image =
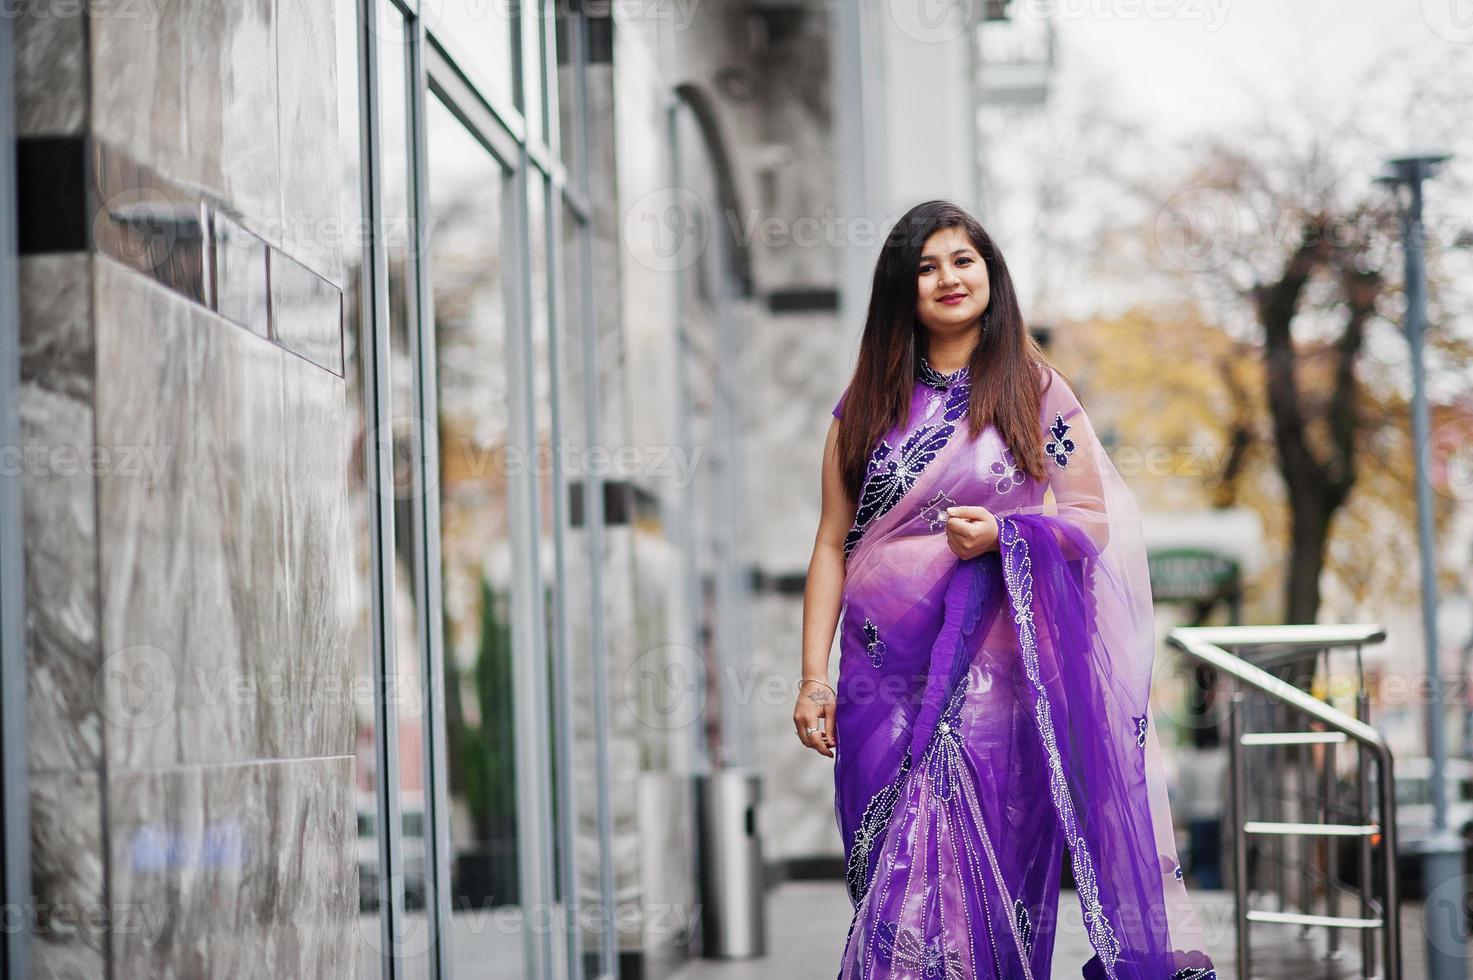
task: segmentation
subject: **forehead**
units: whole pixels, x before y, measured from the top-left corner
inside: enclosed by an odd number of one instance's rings
[[[922,249],[922,255],[938,257],[948,255],[959,249],[966,249],[975,251],[975,247],[965,230],[959,227],[939,229],[927,238]]]

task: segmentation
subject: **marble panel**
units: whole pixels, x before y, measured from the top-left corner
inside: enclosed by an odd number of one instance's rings
[[[177,976],[251,978],[353,976],[359,941],[355,818],[352,794],[352,757],[336,757],[241,765],[194,767],[113,775],[109,781],[110,886],[113,904],[161,910],[154,936],[129,934],[113,936],[113,978],[124,980]]]
[[[164,170],[169,176],[204,186],[240,212],[251,226],[261,229],[267,240],[278,244],[281,211],[278,121],[278,76],[276,60],[276,3],[272,0],[236,0],[227,4],[212,0],[170,0],[170,20],[177,22],[182,50],[179,67],[184,106],[183,125],[187,138],[177,170]]]
[[[189,392],[198,385],[188,353],[193,306],[176,294],[101,256],[95,260],[97,372],[96,385],[97,446],[111,458],[134,462],[98,474],[100,615],[102,664],[98,688],[109,766],[115,770],[173,764],[179,760],[178,696],[189,660],[184,631],[195,583],[189,527],[188,474],[180,460],[196,421],[190,417]]]
[[[176,178],[197,174],[184,166],[186,156],[202,153],[209,134],[197,130],[190,132],[184,111],[183,64],[185,55],[182,10],[185,0],[151,0],[145,5],[132,0],[98,0],[94,14],[88,20],[91,67],[91,124],[95,137],[116,147],[132,159]]]
[[[16,64],[15,94],[16,130],[19,136],[50,135],[81,135],[86,121],[86,21],[80,14],[80,3],[76,4],[77,13],[69,12],[62,6],[42,0],[19,0],[13,12],[14,34],[13,39]]]
[[[277,59],[280,99],[282,231],[280,244],[320,275],[339,287],[345,286],[344,249],[348,247],[343,228],[342,195],[326,192],[349,178],[346,166],[356,166],[352,147],[344,147],[339,135],[338,18],[352,13],[350,8],[332,0],[295,0],[277,7],[278,29]],[[357,112],[355,101],[343,109]]]
[[[147,929],[149,920],[142,909],[109,908],[105,903],[101,797],[97,772],[31,774],[29,785],[30,799],[32,902],[27,917],[31,933],[31,977],[61,980],[89,980],[106,975],[105,961],[108,929]]]
[[[26,579],[30,769],[34,771],[91,769],[99,763],[102,734],[93,685],[98,668],[95,483],[89,463],[93,440],[90,258],[81,254],[24,257],[19,264],[21,374],[20,407]]]
[[[354,564],[351,521],[350,474],[353,419],[348,407],[346,382],[299,358],[284,354],[282,368],[283,425],[279,431],[285,462],[285,587],[289,601],[284,648],[292,709],[275,720],[283,729],[276,744],[280,751],[307,754],[344,754],[354,752],[353,660]]]
[[[179,399],[190,422],[178,455],[180,506],[187,511],[186,533],[190,564],[190,589],[179,605],[187,660],[178,698],[181,721],[181,762],[219,763],[306,753],[290,751],[273,735],[297,712],[291,694],[293,655],[286,642],[291,599],[286,578],[286,485],[281,444],[283,426],[281,364],[286,355],[263,338],[195,308],[187,337],[189,373],[195,384]]]

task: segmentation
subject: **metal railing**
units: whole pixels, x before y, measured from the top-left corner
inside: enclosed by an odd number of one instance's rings
[[[1273,923],[1326,930],[1326,957],[1338,957],[1340,930],[1353,930],[1361,935],[1361,976],[1401,980],[1401,959],[1396,870],[1395,788],[1392,755],[1381,734],[1370,725],[1361,649],[1386,637],[1378,625],[1276,626],[1175,628],[1167,641],[1232,684],[1229,719],[1230,785],[1238,976],[1251,979],[1251,925]],[[1342,712],[1309,691],[1334,686],[1331,654],[1354,651],[1355,717]],[[1342,790],[1337,746],[1355,744],[1352,785]],[[1339,847],[1347,840],[1355,841],[1354,884],[1348,883],[1339,871]],[[1357,914],[1341,915],[1340,899],[1347,890],[1359,898]],[[1253,896],[1276,897],[1275,908],[1250,908]],[[1263,889],[1249,888],[1260,877]]]

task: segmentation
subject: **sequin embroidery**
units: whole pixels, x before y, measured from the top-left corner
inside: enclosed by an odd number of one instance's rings
[[[873,666],[877,668],[881,666],[884,656],[887,651],[886,644],[879,637],[877,626],[867,617],[862,627],[866,638],[866,648]]]
[[[1036,724],[1047,756],[1051,795],[1071,852],[1078,893],[1084,913],[1086,931],[1107,977],[1116,980],[1115,966],[1120,954],[1120,945],[1105,915],[1099,895],[1099,884],[1093,859],[1079,823],[1060,753],[1051,713],[1051,703],[1042,680],[1036,628],[1033,619],[1033,595],[1031,557],[1028,542],[1012,518],[1002,517],[999,521],[1003,566],[1027,678],[1035,693]]]
[[[1055,421],[1048,431],[1055,438],[1044,446],[1046,455],[1050,455],[1061,468],[1067,466],[1069,455],[1075,452],[1076,447],[1074,441],[1066,436],[1071,427],[1064,421],[1061,413],[1056,413]]]
[[[969,377],[969,364],[948,375],[944,375],[930,365],[923,356],[920,361],[917,373],[917,379],[926,385],[944,393],[951,387],[956,384],[967,381]]]
[[[900,790],[912,761],[907,753],[894,779],[875,793],[866,805],[847,857],[845,878],[851,902],[857,908],[869,885],[869,857],[883,841],[892,813],[900,795]]]
[[[845,539],[844,548],[846,559],[850,556],[869,526],[892,509],[913,486],[924,470],[947,444],[956,427],[956,422],[967,412],[970,389],[965,383],[952,386],[947,397],[942,422],[920,426],[908,437],[897,451],[889,452],[882,465],[876,465],[867,476],[862,489],[854,521]],[[872,456],[872,465],[878,461]]]
[[[1002,459],[993,462],[990,468],[992,473],[996,478],[996,493],[1005,494],[1024,483],[1024,477],[1016,464],[1016,460],[1010,448],[1005,448]]]
[[[1027,952],[1031,955],[1033,947],[1033,940],[1031,918],[1027,908],[1020,898],[1014,900],[1014,914],[1015,922],[1019,936]]]
[[[948,519],[946,513],[946,508],[958,506],[957,502],[943,490],[938,492],[921,508],[920,518],[926,521],[930,531],[934,533],[944,531]]]

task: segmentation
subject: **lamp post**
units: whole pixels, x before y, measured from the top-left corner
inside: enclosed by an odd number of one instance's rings
[[[1446,744],[1437,630],[1437,588],[1435,576],[1432,499],[1426,456],[1430,435],[1430,419],[1425,386],[1424,341],[1427,324],[1426,278],[1423,245],[1422,185],[1449,156],[1445,154],[1401,156],[1388,161],[1390,172],[1377,180],[1391,186],[1396,196],[1404,247],[1406,308],[1405,331],[1410,350],[1413,387],[1412,412],[1423,628],[1428,677],[1427,736],[1434,810],[1433,830],[1422,854],[1424,893],[1430,901],[1424,915],[1427,938],[1428,976],[1433,980],[1467,980],[1466,957],[1462,935],[1462,887],[1456,887],[1456,914],[1436,914],[1429,905],[1445,883],[1454,882],[1463,874],[1463,841],[1447,827]],[[1397,915],[1399,910],[1387,909],[1387,915]]]

